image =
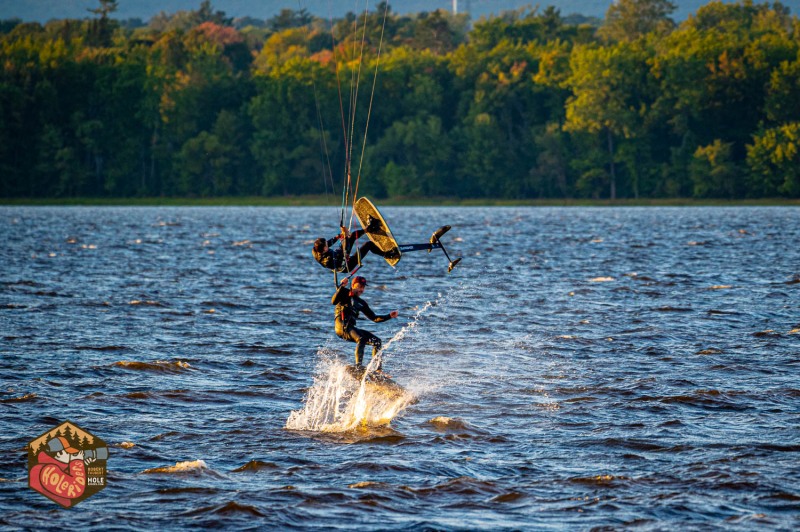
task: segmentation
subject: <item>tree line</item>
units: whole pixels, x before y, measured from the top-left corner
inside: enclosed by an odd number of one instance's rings
[[[800,23],[782,3],[710,2],[678,25],[670,17],[676,6],[667,0],[618,0],[598,25],[562,15],[555,8],[520,10],[477,21],[442,11],[399,16],[385,2],[368,11],[329,21],[290,9],[267,21],[234,21],[204,1],[197,10],[159,15],[145,24],[127,24],[111,18],[118,2],[102,0],[89,19],[32,23],[0,21],[0,197],[86,197],[288,195],[339,193],[349,171],[361,194],[377,197],[548,198],[717,198],[800,197]]]

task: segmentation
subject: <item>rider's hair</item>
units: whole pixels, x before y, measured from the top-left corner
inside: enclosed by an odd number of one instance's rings
[[[313,247],[314,251],[318,253],[322,253],[324,250],[327,243],[326,239],[322,237],[316,239]]]

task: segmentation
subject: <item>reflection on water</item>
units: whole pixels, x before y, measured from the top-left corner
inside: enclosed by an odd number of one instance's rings
[[[332,208],[52,208],[2,207],[0,259],[0,427],[6,453],[0,453],[0,526],[14,528],[69,526],[105,528],[268,527],[491,529],[548,528],[796,528],[800,496],[800,433],[797,429],[800,351],[800,209],[786,208],[386,208],[384,213],[401,243],[426,242],[434,228],[450,223],[449,251],[465,258],[450,275],[442,253],[408,253],[395,270],[369,255],[361,271],[371,281],[364,297],[376,311],[400,308],[401,319],[363,326],[384,339],[383,366],[399,386],[390,390],[349,374],[353,346],[333,335],[332,277],[313,261],[309,248],[315,238],[337,232],[338,213]],[[28,441],[66,418],[102,437],[110,446],[108,488],[73,512],[53,512],[53,504],[27,488],[24,448]]]

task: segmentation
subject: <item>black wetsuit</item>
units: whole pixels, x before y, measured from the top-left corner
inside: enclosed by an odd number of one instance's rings
[[[367,253],[371,252],[381,256],[386,254],[375,244],[370,240],[362,244],[357,255],[349,256],[345,262],[345,255],[340,246],[333,246],[339,241],[339,237],[337,236],[327,240],[328,251],[324,253],[320,253],[313,249],[314,258],[323,266],[335,272],[353,271],[359,262],[359,256],[364,257]],[[348,256],[355,241],[366,232],[362,230],[356,230],[345,240],[345,251]]]
[[[375,357],[382,347],[382,342],[378,337],[367,331],[355,327],[359,314],[363,313],[367,318],[377,323],[391,319],[390,314],[382,315],[376,315],[364,300],[357,296],[352,294],[347,286],[343,284],[333,296],[331,301],[335,306],[335,332],[340,338],[357,343],[355,354],[355,361],[358,366],[362,365],[364,347],[368,344],[373,346],[372,356]]]

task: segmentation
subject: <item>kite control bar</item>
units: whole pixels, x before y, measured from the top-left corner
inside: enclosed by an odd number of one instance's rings
[[[362,265],[360,263],[342,279],[341,284],[345,283],[360,269]],[[338,278],[338,272],[334,270],[334,284],[337,288],[340,286],[340,282]]]
[[[446,249],[439,238],[452,228],[448,225],[447,225],[441,227],[434,232],[431,237],[429,243],[423,244],[415,244],[399,245],[398,247],[401,253],[416,251],[426,250],[429,252],[435,249],[440,249],[443,251],[449,262],[448,273],[452,271],[455,266],[461,261],[461,257],[456,258],[455,260],[451,259]]]

